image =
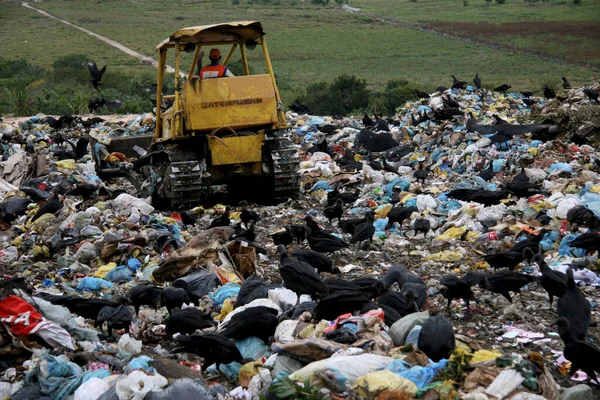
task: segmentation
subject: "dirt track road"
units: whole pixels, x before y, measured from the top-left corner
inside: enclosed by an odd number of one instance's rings
[[[141,54],[113,40],[67,21],[54,16],[43,10],[34,7],[23,1],[22,6],[35,11],[46,17],[50,18],[70,26],[96,38],[112,46],[133,57],[135,57],[142,62],[157,67],[158,63],[155,59]],[[166,71],[169,73],[174,73],[175,71],[173,67],[167,65]]]

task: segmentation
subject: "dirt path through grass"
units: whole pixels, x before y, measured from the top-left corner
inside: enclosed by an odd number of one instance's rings
[[[518,48],[514,46],[504,45],[475,38],[443,30],[399,20],[392,18],[370,13],[358,8],[352,7],[345,5],[341,6],[333,5],[331,6],[342,11],[358,14],[378,21],[402,27],[436,35],[472,44],[484,46],[492,49],[509,51],[515,53],[536,58],[547,61],[589,69],[594,71],[598,70],[597,66],[568,59],[561,57],[556,57],[540,52],[536,52],[529,49]]]
[[[155,59],[141,54],[113,40],[67,21],[54,16],[43,10],[34,7],[23,1],[22,6],[35,11],[46,17],[53,19],[77,29],[102,41],[114,47],[127,54],[136,58],[142,62],[157,67],[158,63]],[[175,73],[174,67],[168,66],[166,68],[166,72],[171,73]]]

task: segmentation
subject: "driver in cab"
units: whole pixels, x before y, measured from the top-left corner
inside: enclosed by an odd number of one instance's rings
[[[216,48],[211,49],[209,54],[210,64],[205,66],[200,69],[198,74],[201,79],[207,79],[223,77],[231,77],[236,76],[225,66],[220,64],[221,56],[220,50]],[[202,50],[198,64],[199,69],[202,64],[202,58],[204,54]]]

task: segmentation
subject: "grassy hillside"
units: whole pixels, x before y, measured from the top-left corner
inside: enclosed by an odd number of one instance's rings
[[[561,76],[568,76],[574,85],[589,81],[592,73],[589,69],[554,63],[533,57],[464,42],[376,21],[371,18],[308,2],[278,0],[277,4],[244,0],[237,4],[221,0],[180,0],[169,2],[158,0],[101,0],[97,1],[51,0],[31,4],[52,14],[115,40],[145,55],[154,56],[155,46],[179,28],[232,20],[260,20],[265,28],[272,60],[285,101],[289,102],[309,84],[320,81],[331,81],[343,73],[352,74],[366,81],[370,89],[382,89],[389,80],[404,78],[423,90],[431,90],[440,85],[451,84],[450,73],[469,81],[477,71],[488,88],[507,82],[517,89],[540,90],[545,83],[558,86]],[[48,68],[58,56],[68,54],[84,54],[101,64],[110,63],[105,84],[113,84],[110,77],[132,76],[140,72],[151,71],[150,67],[81,32],[24,8],[17,1],[1,2],[0,23],[6,32],[19,32],[14,40],[3,40],[0,44],[0,56],[6,59],[24,58]],[[442,13],[431,7],[415,9],[431,2],[356,0],[351,5],[368,7],[364,4],[370,3],[373,7],[370,11],[406,17],[409,21],[430,22],[440,18],[450,21],[490,20],[483,15],[476,14],[457,17],[469,8],[456,1],[440,0],[436,3],[452,3],[458,11]],[[515,16],[506,16],[507,20],[522,20],[533,7],[515,7],[493,3],[489,6],[507,6]],[[590,6],[585,13],[582,8],[574,8],[582,20],[592,11]],[[561,15],[556,11],[547,15]]]

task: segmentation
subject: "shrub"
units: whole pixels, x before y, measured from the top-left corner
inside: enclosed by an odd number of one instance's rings
[[[366,81],[359,79],[352,75],[343,74],[337,78],[330,84],[323,82],[314,83],[309,85],[305,88],[304,93],[299,96],[299,101],[309,107],[314,114],[323,115],[328,115],[337,114],[346,115],[354,110],[366,108],[369,102],[370,93],[367,88]]]
[[[506,0],[495,0],[497,4],[504,4]]]
[[[581,0],[573,0],[573,3],[577,5],[580,5],[581,4]]]

